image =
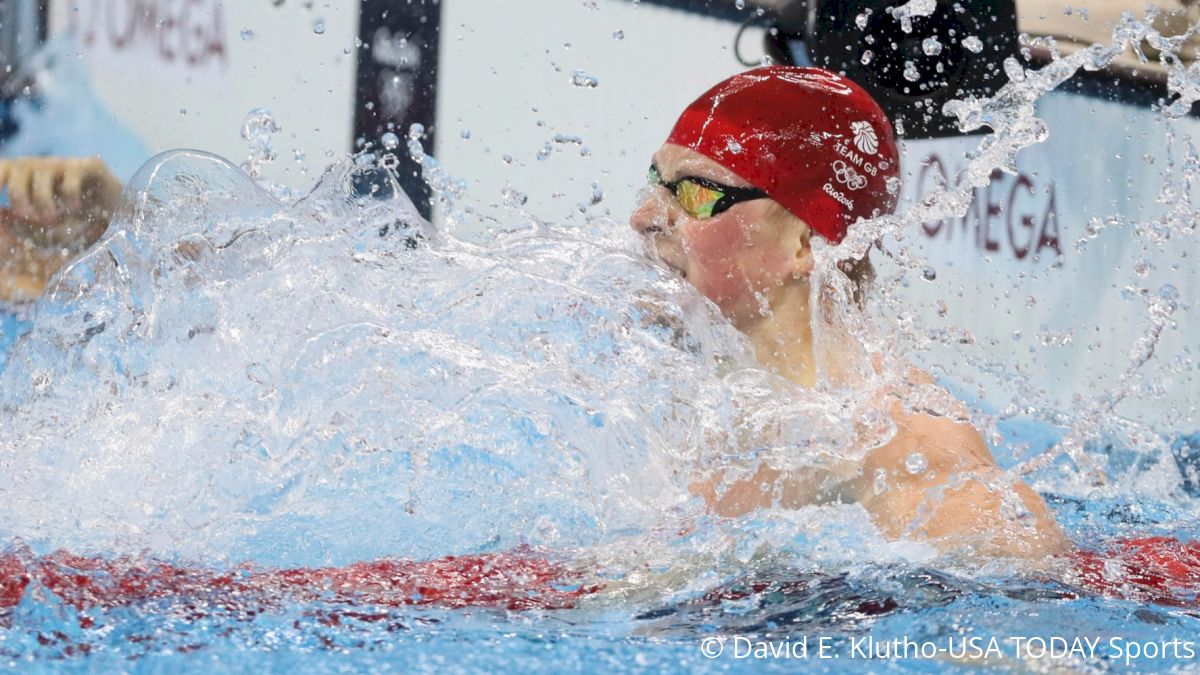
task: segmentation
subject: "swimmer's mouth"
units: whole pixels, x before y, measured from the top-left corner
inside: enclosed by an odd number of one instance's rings
[[[666,264],[669,269],[680,276],[684,277],[684,279],[688,279],[688,270],[686,270],[681,267],[677,267],[674,265],[663,260],[662,263]]]
[[[685,279],[687,278],[687,272],[683,267],[675,264],[665,257],[660,254],[659,259],[664,265]]]
[[[678,250],[671,250],[676,247],[671,243],[664,242],[657,233],[651,233],[648,238],[652,243],[653,255],[660,262],[685,279],[688,277],[687,273],[683,266],[672,261],[673,255],[665,255],[663,249],[667,248],[670,253],[678,255]],[[658,228],[654,228],[657,232],[661,232]]]

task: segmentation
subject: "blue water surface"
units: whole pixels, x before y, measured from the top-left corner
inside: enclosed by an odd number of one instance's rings
[[[28,330],[31,324],[25,317],[23,312],[11,307],[6,307],[0,303],[0,371],[6,366],[9,349],[14,341],[22,334]]]

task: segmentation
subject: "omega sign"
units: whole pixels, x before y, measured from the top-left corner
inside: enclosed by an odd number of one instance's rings
[[[924,223],[921,229],[927,238],[948,242],[964,240],[985,255],[998,255],[1018,260],[1045,260],[1052,262],[1063,255],[1058,211],[1054,182],[1040,183],[1023,171],[1014,176],[995,170],[989,184],[975,190],[972,203],[965,217]],[[937,152],[929,154],[921,163],[915,177],[918,194],[925,194],[958,174],[957,167],[950,167]]]
[[[190,70],[225,70],[228,66],[228,49],[223,0],[80,0],[70,15],[68,28],[88,51],[153,60],[160,66],[186,68]]]

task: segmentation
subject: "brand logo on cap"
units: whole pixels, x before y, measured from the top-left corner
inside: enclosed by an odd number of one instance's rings
[[[859,151],[865,154],[875,154],[878,150],[878,139],[875,131],[869,123],[864,121],[859,121],[851,124],[851,129],[854,135],[854,141],[855,145]]]

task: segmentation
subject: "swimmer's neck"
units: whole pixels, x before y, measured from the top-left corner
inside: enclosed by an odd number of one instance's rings
[[[816,383],[817,371],[807,285],[784,288],[775,298],[767,315],[753,321],[740,323],[737,328],[748,336],[754,348],[756,357],[760,364],[787,379],[804,387],[813,387]]]

